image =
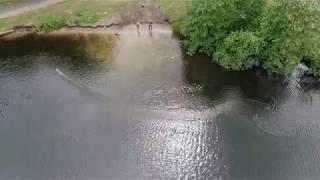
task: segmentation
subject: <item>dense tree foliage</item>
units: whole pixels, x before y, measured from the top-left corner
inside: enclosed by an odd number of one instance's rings
[[[214,52],[214,57],[218,63],[228,69],[239,70],[244,70],[252,67],[258,65],[258,60],[256,56],[261,51],[262,45],[262,40],[253,33],[251,32],[232,32],[226,37],[221,45],[217,49],[215,53]]]
[[[177,21],[178,30],[185,38],[185,44],[190,54],[203,53],[213,57],[213,60],[227,69],[236,70],[245,70],[259,65],[270,71],[287,75],[291,74],[298,64],[302,62],[309,65],[314,75],[320,75],[320,11],[319,0],[213,0],[194,0],[193,5],[186,16]]]

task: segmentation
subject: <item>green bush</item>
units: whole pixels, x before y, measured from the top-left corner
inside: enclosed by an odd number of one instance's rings
[[[61,16],[48,16],[47,18],[46,16],[42,23],[40,27],[41,28],[37,28],[41,31],[48,32],[60,29],[61,28],[66,25],[66,21],[65,17]]]
[[[214,54],[214,57],[217,63],[228,69],[235,70],[243,70],[248,69],[254,66],[258,65],[258,60],[257,55],[261,50],[263,42],[258,36],[251,32],[232,32],[226,37],[221,45]]]
[[[244,70],[259,65],[272,72],[290,75],[299,63],[307,56],[310,60],[310,66],[314,75],[320,75],[320,12],[318,8],[320,5],[319,1],[289,0],[199,0],[194,1],[190,11],[175,24],[180,33],[185,37],[184,44],[188,50],[189,54],[202,53],[212,56],[214,61],[228,69],[235,70]]]

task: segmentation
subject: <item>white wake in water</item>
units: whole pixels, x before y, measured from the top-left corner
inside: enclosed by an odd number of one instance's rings
[[[56,72],[63,77],[69,81],[72,81],[72,79],[70,78],[61,71],[58,69],[56,69]]]
[[[301,87],[300,82],[301,82],[301,78],[305,73],[309,71],[309,68],[303,64],[299,64],[296,68],[295,70],[292,74],[289,80],[289,84],[288,87],[292,95],[297,96],[300,92]]]
[[[103,94],[94,90],[82,83],[77,81],[63,73],[60,69],[57,68],[56,71],[59,75],[71,85],[77,89],[82,95],[84,97],[88,97],[93,98],[101,102],[105,102],[111,99],[109,97],[107,94]]]
[[[309,136],[320,137],[320,121],[317,113],[320,109],[320,98],[317,93],[309,92],[304,92],[301,88],[300,84],[301,78],[309,69],[308,67],[302,64],[299,64],[289,80],[288,91],[290,92],[287,98],[281,101],[269,106],[261,113],[257,114],[254,119],[256,123],[257,127],[268,134],[276,136]]]

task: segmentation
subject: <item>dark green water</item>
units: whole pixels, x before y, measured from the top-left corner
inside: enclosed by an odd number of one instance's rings
[[[104,35],[89,35],[45,36],[29,36],[14,40],[0,40],[0,179],[62,180],[143,179],[220,179],[267,180],[320,179],[320,93],[316,90],[303,91],[294,87],[289,88],[267,79],[256,77],[255,72],[227,72],[213,64],[205,57],[189,57],[183,53],[178,40],[172,36],[168,27],[156,27],[152,37],[143,31],[140,37],[130,31],[133,27],[125,28],[113,46],[109,44],[115,40]]]

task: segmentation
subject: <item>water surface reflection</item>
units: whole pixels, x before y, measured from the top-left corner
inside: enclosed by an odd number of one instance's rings
[[[319,92],[315,90],[294,95],[286,88],[266,78],[257,78],[254,72],[228,72],[218,67],[203,57],[189,57],[182,52],[179,41],[173,37],[168,26],[155,26],[152,38],[142,30],[140,36],[131,31],[136,27],[123,28],[120,38],[107,34],[76,34],[30,35],[12,39],[0,39],[0,175],[1,179],[239,179],[317,179],[319,175]],[[201,91],[194,92],[195,83],[201,85]]]

